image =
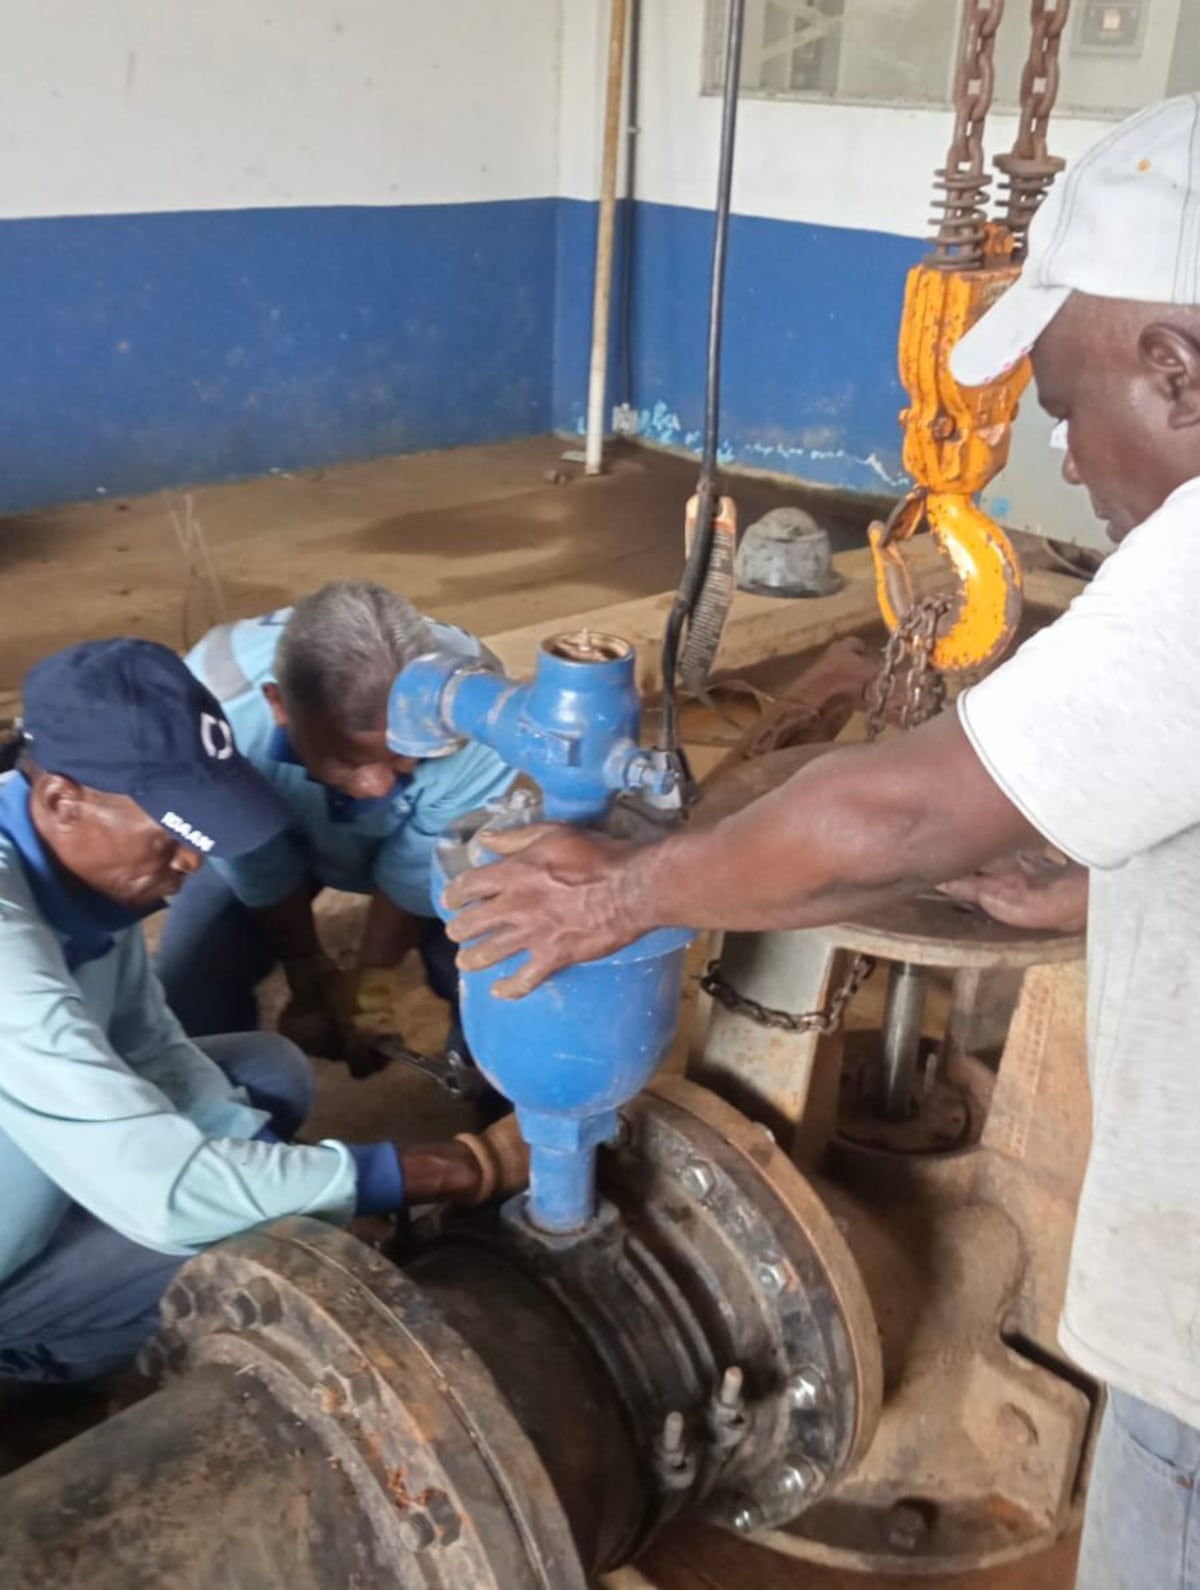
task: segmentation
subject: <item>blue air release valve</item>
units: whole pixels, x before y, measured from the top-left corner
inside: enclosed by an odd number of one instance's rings
[[[680,805],[679,770],[665,754],[638,747],[639,712],[633,647],[614,637],[583,631],[543,641],[533,681],[519,684],[480,660],[444,655],[419,657],[395,680],[389,704],[388,741],[395,754],[424,758],[448,755],[470,739],[485,743],[540,786],[540,802],[519,790],[490,810],[463,819],[438,843],[432,891],[440,914],[450,916],[440,901],[448,880],[487,855],[479,853],[479,831],[544,819],[603,827],[617,796],[635,794],[651,807],[671,809]],[[608,958],[566,969],[519,1002],[492,998],[492,984],[515,969],[517,959],[461,978],[464,1028],[480,1070],[514,1104],[532,1155],[528,1219],[543,1231],[566,1233],[583,1228],[596,1212],[595,1159],[597,1147],[616,1135],[618,1107],[643,1088],[660,1065],[677,1023],[688,931],[658,930]]]

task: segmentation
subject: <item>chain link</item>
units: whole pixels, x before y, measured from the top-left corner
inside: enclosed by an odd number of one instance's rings
[[[983,132],[994,93],[994,42],[1003,14],[1005,0],[964,0],[953,100],[955,124],[944,167],[936,173],[937,236],[930,263],[947,269],[976,267],[983,263],[987,233],[986,195],[991,179],[984,166]]]
[[[1032,0],[1030,51],[1021,76],[1019,125],[1011,152],[996,158],[995,164],[1006,178],[1004,223],[1014,236],[1017,259],[1023,258],[1029,225],[1056,175],[1062,170],[1065,162],[1049,154],[1047,144],[1049,119],[1057,99],[1060,80],[1059,48],[1070,10],[1070,0]]]
[[[946,689],[944,676],[932,666],[932,654],[937,638],[940,621],[950,608],[952,600],[946,596],[929,596],[912,605],[890,635],[884,649],[881,669],[868,693],[866,735],[868,742],[878,738],[886,724],[889,707],[902,664],[907,660],[908,667],[899,717],[900,726],[905,729],[915,727],[940,712],[945,704]]]
[[[859,954],[853,958],[846,977],[823,1009],[797,1013],[767,1006],[739,992],[724,977],[716,960],[710,962],[700,983],[701,989],[728,1010],[766,1028],[797,1034],[816,1032],[827,1036],[840,1028],[848,1005],[875,968],[875,958]]]
[[[876,740],[886,724],[889,707],[903,662],[908,665],[899,717],[901,728],[912,728],[943,710],[946,694],[945,678],[931,663],[940,621],[952,604],[947,596],[929,596],[912,605],[886,643],[880,671],[868,694],[867,741]],[[716,959],[710,962],[699,984],[703,991],[731,1012],[767,1028],[795,1033],[831,1034],[840,1027],[848,1006],[877,965],[873,957],[860,954],[853,956],[844,979],[822,1010],[792,1012],[765,1005],[735,989],[725,978]]]

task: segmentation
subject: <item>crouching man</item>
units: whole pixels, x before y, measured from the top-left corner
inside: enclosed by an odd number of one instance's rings
[[[310,1053],[348,1060],[357,1075],[373,1070],[372,1040],[399,1030],[393,1007],[396,968],[410,952],[421,954],[430,989],[452,1006],[448,1047],[467,1057],[459,1022],[455,959],[430,897],[430,867],[435,840],[450,822],[506,792],[516,776],[491,749],[472,743],[442,759],[418,762],[389,752],[386,736],[387,703],[393,680],[415,656],[440,648],[480,655],[480,644],[462,631],[425,619],[402,597],[372,582],[340,581],[328,584],[289,609],[212,630],[189,655],[188,667],[221,701],[240,753],[271,783],[288,810],[286,831],[232,860],[223,858],[187,883],[170,911],[157,966],[172,1009],[190,1034],[256,1026],[255,986],[281,961],[292,993],[279,1027]],[[326,885],[371,897],[355,965],[340,972],[322,951],[313,914],[313,898]]]
[[[286,1037],[254,1032],[190,1041],[170,1011],[149,965],[139,922],[198,874],[206,857],[229,860],[273,842],[289,820],[280,799],[237,752],[220,706],[169,650],[142,640],[110,640],[73,647],[38,664],[25,680],[24,737],[16,766],[0,788],[0,1378],[71,1381],[99,1374],[127,1360],[156,1328],[159,1301],[178,1265],[206,1245],[283,1215],[303,1213],[338,1222],[437,1198],[473,1202],[489,1187],[477,1139],[399,1151],[393,1144],[293,1146],[289,1141],[308,1111],[312,1093],[308,1061]],[[220,973],[199,957],[189,970],[200,986]]]

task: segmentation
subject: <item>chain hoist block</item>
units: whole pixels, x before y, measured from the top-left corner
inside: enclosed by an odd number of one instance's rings
[[[1058,50],[1070,0],[1032,0],[1030,53],[1022,75],[1020,124],[1012,152],[994,162],[1007,178],[1005,225],[987,219],[983,135],[993,93],[995,37],[1003,14],[1003,0],[965,0],[955,81],[955,126],[945,166],[935,175],[943,210],[933,253],[908,274],[899,344],[899,368],[910,402],[900,417],[905,430],[903,463],[916,484],[886,522],[870,526],[880,612],[894,633],[917,599],[902,544],[927,527],[953,567],[957,591],[951,608],[940,621],[929,661],[942,671],[979,670],[995,664],[1011,644],[1021,613],[1022,583],[1019,563],[1008,536],[974,499],[1006,465],[1019,400],[1032,375],[1028,358],[984,388],[963,388],[949,372],[950,350],[1017,278],[1029,223],[1062,162],[1046,153],[1047,124],[1058,88]]]

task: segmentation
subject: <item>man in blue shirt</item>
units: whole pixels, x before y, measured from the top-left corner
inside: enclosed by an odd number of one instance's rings
[[[157,965],[172,1008],[190,1034],[251,1028],[257,1021],[255,986],[282,960],[292,995],[279,1027],[310,1053],[347,1060],[357,1075],[373,1069],[372,1040],[399,1031],[393,1005],[396,967],[413,949],[422,955],[430,988],[452,1006],[449,1047],[466,1056],[457,1016],[457,975],[453,954],[430,898],[430,867],[435,840],[453,820],[507,792],[515,776],[493,750],[469,743],[442,759],[418,761],[393,755],[386,743],[386,712],[391,683],[413,657],[439,648],[480,656],[481,644],[465,632],[424,618],[401,596],[370,582],[336,580],[286,610],[211,630],[186,659],[191,671],[221,700],[239,750],[276,790],[289,810],[287,831],[252,852],[216,864],[189,882],[169,912]],[[371,897],[354,966],[339,971],[322,951],[313,914],[313,897],[326,885]]]
[[[197,874],[206,857],[225,863],[273,841],[288,821],[282,801],[235,750],[232,730],[217,701],[169,650],[145,641],[111,640],[77,646],[40,662],[24,681],[24,736],[17,765],[0,787],[0,1377],[75,1381],[127,1360],[156,1327],[158,1302],[178,1264],[207,1244],[283,1215],[305,1213],[338,1222],[439,1196],[473,1201],[480,1188],[479,1156],[462,1141],[399,1153],[392,1143],[291,1145],[311,1101],[310,1066],[293,1044],[275,1033],[253,1033],[190,1041],[169,1010],[148,963],[140,921]],[[198,961],[191,976],[202,984],[213,972]]]

